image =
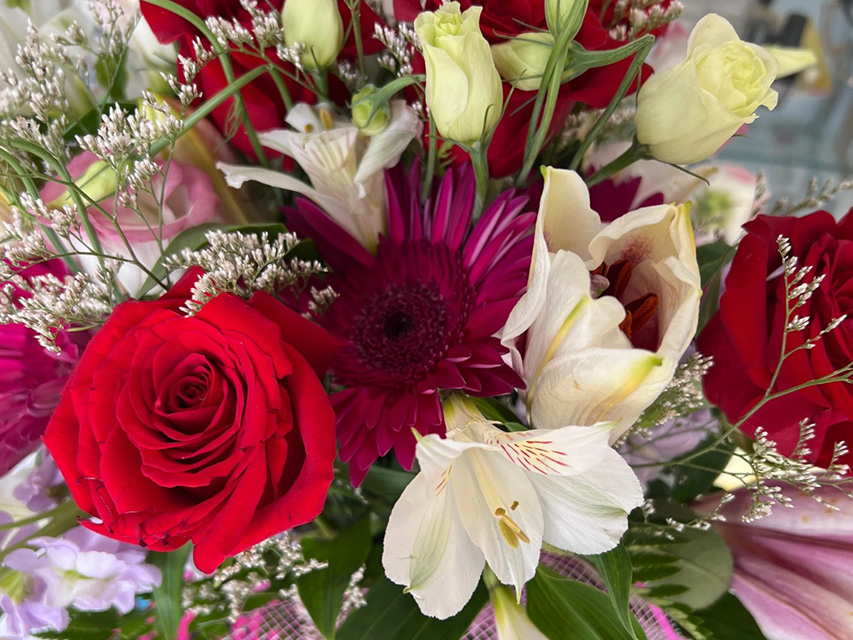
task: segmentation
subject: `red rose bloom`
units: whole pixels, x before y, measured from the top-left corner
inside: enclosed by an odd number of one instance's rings
[[[797,257],[797,268],[812,267],[804,282],[823,276],[823,281],[806,304],[794,312],[798,317],[810,319],[806,330],[789,333],[786,346],[787,353],[815,337],[835,319],[847,314],[849,319],[817,341],[813,349],[800,349],[785,360],[772,391],[778,392],[821,378],[853,362],[853,211],[838,223],[829,213],[821,211],[801,218],[760,216],[743,227],[748,232],[740,244],[727,277],[719,311],[710,321],[699,337],[697,345],[700,352],[714,357],[714,363],[704,380],[705,392],[709,400],[721,408],[730,422],[736,422],[761,400],[772,379],[780,357],[785,316],[785,285],[776,238],[781,235],[791,241],[791,255]],[[819,466],[829,464],[836,441],[853,442],[853,390],[844,382],[805,388],[771,401],[744,423],[743,430],[751,436],[757,427],[763,427],[784,455],[791,455],[800,435],[799,421],[806,419],[815,423],[815,438],[809,442],[812,461]]]
[[[256,131],[262,132],[284,127],[286,108],[274,81],[267,73],[252,82],[240,91],[250,121]],[[153,5],[143,0],[141,4],[142,13],[160,42],[166,44],[177,42],[179,55],[191,59],[196,59],[192,43],[198,37],[204,38],[189,22],[165,9]],[[174,0],[180,5],[203,19],[217,16],[229,20],[237,20],[242,26],[251,30],[252,22],[250,14],[242,8],[238,0]],[[200,69],[195,80],[205,99],[209,99],[228,85],[221,62],[217,58]],[[372,38],[374,23],[381,20],[365,3],[361,3],[360,21],[366,53],[376,53],[382,45]],[[233,52],[230,57],[235,79],[266,63],[258,58]],[[228,124],[234,101],[230,98],[212,112],[211,118],[223,134],[229,130]],[[315,97],[312,92],[286,76],[282,77],[294,102],[315,102]],[[241,125],[231,141],[239,150],[254,159],[255,155],[244,129]],[[351,32],[341,56],[351,58],[357,54]],[[286,0],[268,0],[258,4],[280,12]],[[345,25],[349,22],[350,12],[343,0],[337,0]],[[266,54],[283,67],[296,71],[291,65],[278,59],[274,49],[269,49]],[[183,80],[183,72],[179,65],[179,75]]]
[[[495,177],[504,177],[521,169],[529,125],[532,117],[536,92],[515,90],[510,97],[510,83],[504,83],[504,99],[509,98],[504,114],[495,131],[487,153],[491,174]],[[576,102],[580,102],[598,109],[606,107],[616,93],[631,63],[631,57],[610,65],[593,69],[562,85],[549,130],[549,138],[562,130]],[[461,0],[460,4],[463,11],[474,5],[483,7],[479,23],[484,36],[491,44],[500,44],[508,38],[527,32],[547,29],[544,0]],[[599,21],[599,12],[589,8],[575,40],[589,51],[614,49],[626,44],[611,37]],[[394,0],[395,18],[399,21],[413,21],[422,10],[435,11],[441,6],[441,0],[426,0],[423,8],[420,0]],[[467,152],[455,147],[452,152],[456,166],[468,160]],[[423,60],[419,56],[414,65],[416,72],[423,72]],[[650,75],[652,69],[644,64],[643,77]]]
[[[195,543],[194,558],[197,567],[210,573],[225,559],[277,533],[312,520],[321,512],[332,477],[335,454],[335,418],[320,379],[338,347],[326,331],[291,311],[266,293],[257,293],[247,302],[229,293],[216,296],[191,318],[180,312],[200,271],[195,268],[158,301],[129,301],[119,305],[85,351],[63,392],[44,439],[79,506],[94,517],[82,524],[109,537],[162,551],[175,549],[191,539]]]

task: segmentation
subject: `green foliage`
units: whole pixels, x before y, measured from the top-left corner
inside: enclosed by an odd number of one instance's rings
[[[636,621],[630,611],[629,601],[632,583],[632,565],[631,560],[625,548],[621,544],[606,553],[586,557],[596,568],[608,592],[613,609],[624,630],[635,640],[645,638],[645,634],[635,635],[634,628]]]
[[[404,593],[402,587],[396,585],[385,578],[380,578],[369,591],[367,597],[367,605],[353,612],[339,629],[337,636],[339,640],[457,640],[463,636],[488,599],[488,593],[481,581],[468,604],[455,616],[446,620],[439,620],[427,617],[421,614],[412,596]]]
[[[727,592],[733,572],[733,562],[730,551],[718,534],[711,529],[703,529],[687,526],[680,527],[651,523],[631,527],[622,540],[630,556],[634,570],[633,581],[644,583],[643,592],[646,597],[665,608],[671,605],[680,604],[695,610],[708,607]],[[655,505],[655,518],[684,523],[694,520],[693,514],[687,509],[673,503],[657,501]]]
[[[318,629],[325,638],[334,638],[336,622],[341,609],[344,593],[349,585],[351,577],[366,561],[371,545],[370,519],[366,516],[333,539],[306,538],[302,542],[302,551],[305,557],[328,563],[326,568],[312,571],[300,577],[296,581],[300,598]]]
[[[152,611],[144,609],[136,609],[125,615],[121,616],[114,608],[100,612],[83,612],[69,607],[69,626],[61,632],[49,631],[35,633],[32,637],[54,640],[135,640],[153,630],[150,621]]]
[[[629,619],[632,629],[626,629],[611,604],[611,597],[599,589],[561,576],[553,571],[540,565],[534,578],[527,585],[527,612],[532,622],[551,640],[565,640],[570,629],[572,640],[633,640],[646,637],[633,615]]]
[[[710,607],[693,615],[701,621],[704,628],[715,640],[766,640],[754,618],[738,599],[732,593],[727,593]]]
[[[724,266],[730,262],[734,255],[736,249],[724,242],[715,242],[698,247],[696,251],[700,272],[702,288],[707,287],[712,278],[721,271]]]
[[[711,490],[714,482],[728,464],[736,447],[732,441],[726,439],[724,442],[699,455],[691,460],[690,466],[679,466],[675,468],[675,479],[672,490],[671,495],[676,502],[683,504],[689,502]],[[715,434],[711,434],[696,447],[695,451],[701,451],[713,445],[720,437]]]
[[[174,640],[183,614],[182,598],[183,574],[187,559],[192,545],[188,543],[179,549],[165,553],[151,552],[148,556],[148,562],[162,570],[162,583],[153,591],[155,606],[155,624],[158,634],[158,638],[162,640]]]

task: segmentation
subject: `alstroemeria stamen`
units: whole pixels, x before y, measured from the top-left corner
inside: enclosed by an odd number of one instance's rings
[[[500,531],[505,540],[510,547],[515,548],[519,547],[519,541],[526,543],[530,543],[530,539],[514,520],[508,515],[506,510],[502,508],[497,508],[494,513],[498,521]],[[518,501],[514,501],[510,509],[515,510],[518,506]]]

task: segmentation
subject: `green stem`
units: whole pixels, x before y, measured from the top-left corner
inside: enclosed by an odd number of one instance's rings
[[[422,192],[422,202],[426,202],[431,190],[432,184],[435,174],[437,159],[438,136],[433,117],[430,115],[429,121],[430,125],[430,130],[427,161],[426,164],[426,172],[423,183]]]
[[[184,126],[178,136],[179,137],[190,131],[196,124],[206,118],[210,113],[227,100],[239,92],[239,90],[268,71],[262,67],[257,67],[242,76],[207,100],[184,121]],[[172,139],[162,138],[152,145],[150,152],[152,156],[156,155],[167,148],[172,143]]]
[[[349,8],[351,13],[351,25],[353,32],[356,47],[359,69],[360,74],[362,78],[366,78],[366,71],[363,46],[363,37],[361,31],[360,19],[361,7],[361,0],[356,0],[353,2],[347,2]]]
[[[489,170],[487,156],[487,146],[477,142],[469,151],[476,179],[476,190],[475,205],[473,217],[474,221],[478,220],[484,210],[485,202],[489,184]]]
[[[315,91],[321,101],[330,101],[329,96],[329,90],[328,77],[326,71],[316,71],[311,74],[315,84]]]
[[[569,167],[570,169],[578,170],[587,151],[601,133],[629,89],[635,78],[640,74],[643,63],[654,43],[654,37],[648,34],[636,42],[645,42],[635,56],[615,95],[597,121],[577,151]]]
[[[287,112],[291,111],[294,105],[289,91],[279,71],[273,67],[269,67],[269,74],[273,80],[285,105]]]
[[[182,18],[191,24],[202,33],[214,47],[218,47],[219,43],[214,35],[207,27],[204,21],[194,13],[170,0],[148,0],[150,4],[166,10]],[[268,166],[268,160],[258,139],[257,134],[250,120],[241,94],[235,93],[234,99],[240,109],[243,126],[255,154],[263,166]],[[222,52],[218,56],[227,81],[230,85],[235,82],[235,78],[228,50]]]
[[[69,500],[49,512],[51,514],[51,521],[43,527],[19,543],[3,550],[0,554],[0,559],[5,557],[14,550],[26,547],[29,542],[34,538],[43,536],[54,537],[58,536],[73,528],[79,524],[79,518],[87,515],[83,511],[79,509],[73,500]],[[44,519],[48,514],[43,514],[37,519]]]
[[[631,146],[621,155],[603,167],[599,169],[586,180],[587,186],[591,187],[612,176],[635,162],[639,160],[646,159],[650,157],[646,152],[644,148],[635,138]]]

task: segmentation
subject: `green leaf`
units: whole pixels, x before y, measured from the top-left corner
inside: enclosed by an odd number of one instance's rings
[[[505,405],[497,398],[480,398],[470,397],[469,399],[483,415],[488,420],[502,423],[519,424],[519,418],[510,408]]]
[[[710,607],[699,612],[695,612],[693,616],[701,620],[704,628],[720,640],[766,640],[760,628],[751,614],[733,594],[728,593]]]
[[[265,232],[269,233],[272,237],[286,232],[286,228],[281,223],[243,224],[236,224],[206,223],[189,228],[178,234],[169,244],[151,270],[155,277],[161,280],[167,278],[168,272],[163,263],[166,258],[181,253],[184,249],[197,250],[207,245],[206,233],[215,230],[220,230],[224,232],[241,232],[259,234]],[[140,299],[146,294],[157,284],[154,278],[149,276],[142,285],[137,295]]]
[[[160,569],[162,576],[161,585],[154,589],[153,594],[155,605],[155,624],[160,640],[174,640],[183,614],[182,600],[183,574],[187,559],[192,545],[188,543],[175,551],[163,553],[157,552],[150,552],[147,561]]]
[[[312,571],[298,578],[296,582],[300,598],[321,634],[326,638],[334,638],[337,619],[342,605],[344,592],[349,585],[351,577],[366,561],[371,545],[370,519],[366,516],[333,539],[306,538],[302,542],[302,550],[305,557],[328,563],[326,568]]]
[[[412,596],[403,592],[401,587],[382,577],[369,591],[367,597],[367,605],[357,610],[350,615],[338,631],[337,640],[457,640],[462,637],[488,600],[488,592],[484,585],[480,583],[466,606],[456,615],[446,620],[439,620],[427,617],[421,614]]]
[[[387,498],[395,502],[400,496],[404,490],[415,476],[415,473],[407,471],[372,465],[368,471],[367,475],[361,486],[361,490]]]
[[[629,637],[637,638],[633,632],[633,624],[634,620],[630,610],[629,600],[632,582],[632,565],[631,560],[624,546],[620,544],[606,553],[586,557],[595,567],[603,581],[609,595],[614,610],[624,629],[629,633]],[[645,638],[644,634],[640,637]]]
[[[626,629],[610,604],[611,598],[599,589],[564,577],[540,565],[534,578],[527,585],[527,612],[532,622],[551,640],[564,640],[569,636],[574,640],[632,640],[645,637],[637,621],[631,616],[630,621],[633,632]],[[571,635],[567,636],[567,630],[571,630]]]
[[[719,535],[711,529],[705,530],[685,526],[680,532],[673,527],[666,528],[672,539],[651,535],[642,527],[629,529],[623,540],[636,572],[634,577],[635,581],[643,581],[651,596],[663,600],[662,606],[671,603],[681,603],[693,609],[700,609],[710,606],[728,590],[733,572],[733,562],[730,551]],[[690,510],[680,505],[664,501],[655,501],[655,516],[662,519],[671,518],[680,522],[689,522],[695,517]],[[654,579],[640,580],[644,571],[651,571],[660,566],[675,567],[678,571],[665,570],[663,576]]]
[[[715,242],[698,247],[696,251],[701,277],[702,288],[704,289],[708,284],[713,276],[720,272],[725,265],[731,260],[735,252],[735,248],[723,242]]]

